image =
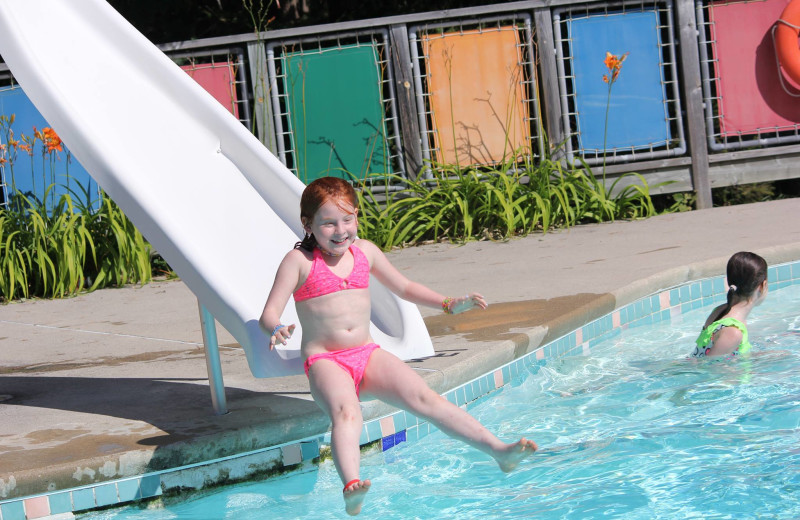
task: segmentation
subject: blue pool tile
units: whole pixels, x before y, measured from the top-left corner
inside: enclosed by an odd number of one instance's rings
[[[369,441],[369,436],[367,430],[367,426],[366,424],[362,427],[359,441],[359,445],[364,445],[368,443]]]
[[[389,435],[391,436],[383,437],[382,440],[382,451],[386,451],[392,448],[395,444],[395,440],[394,435]]]
[[[713,279],[712,283],[713,289],[713,294],[716,295],[725,293],[725,286],[724,277],[718,277]]]
[[[22,500],[3,504],[0,504],[0,514],[3,520],[25,520],[25,514],[23,504]]]
[[[481,388],[480,380],[475,380],[471,383],[472,391],[472,392],[476,399],[482,396],[483,392]]]
[[[691,290],[689,286],[683,286],[679,288],[680,302],[681,303],[685,303],[691,300]]]
[[[406,430],[406,437],[409,442],[415,442],[420,439],[419,438],[419,434],[418,427],[415,426]]]
[[[713,304],[714,302],[714,298],[710,296],[706,297],[705,296],[702,300],[702,305],[705,306],[709,306]]]
[[[792,264],[791,263],[791,267],[792,279],[800,279],[800,262],[796,262]]]
[[[691,297],[693,300],[701,297],[701,284],[699,283],[693,283],[688,287],[690,287],[690,291]]]
[[[131,480],[117,481],[117,486],[120,502],[127,502],[139,499],[140,497],[139,493],[140,485],[139,479],[135,479]]]
[[[777,267],[778,279],[780,281],[787,281],[791,279],[791,269],[789,265],[783,265]]]
[[[399,430],[405,430],[407,426],[406,423],[406,417],[405,412],[401,411],[393,415],[393,419],[396,431]]]
[[[374,420],[367,423],[366,427],[368,436],[370,442],[376,440],[381,439],[382,435],[380,424],[380,421]]]
[[[469,383],[468,383],[464,386],[464,390],[466,401],[467,403],[472,402],[475,398],[474,390],[473,389],[473,385]]]
[[[713,289],[712,282],[710,279],[706,279],[701,282],[701,286],[702,296],[704,297],[708,297],[712,295],[713,293]]]
[[[671,317],[670,315],[670,311],[668,309],[666,310],[661,311],[661,320],[664,321],[670,321]]]
[[[140,478],[140,494],[141,498],[148,498],[162,495],[161,480],[159,475],[148,475]]]
[[[777,281],[777,271],[775,267],[769,267],[768,270],[768,279],[770,282]]]
[[[300,443],[301,447],[301,455],[303,461],[309,461],[319,457],[319,444],[318,440],[313,440],[309,441],[305,441]]]
[[[404,430],[397,432],[394,435],[394,439],[395,445],[397,445],[403,442],[406,442],[406,432],[407,431]]]
[[[463,406],[467,404],[469,401],[467,398],[466,386],[464,385],[463,385],[455,389],[456,391],[457,397],[459,401],[459,406]]]
[[[72,491],[72,496],[73,510],[76,511],[90,509],[95,507],[95,503],[93,489],[89,488],[90,489],[80,489]]]
[[[510,368],[507,364],[506,366],[502,367],[502,371],[503,379],[504,382],[509,382],[512,380]]]
[[[111,482],[110,484],[106,484],[95,487],[95,500],[98,507],[106,506],[118,503],[118,498],[116,484]]]
[[[70,493],[67,491],[59,493],[56,493],[48,497],[50,506],[50,511],[51,515],[55,515],[63,513],[67,513],[72,511],[72,505]]]
[[[679,304],[680,302],[679,290],[677,289],[671,289],[669,295],[670,293],[670,306],[673,307]]]
[[[417,417],[409,412],[403,412],[405,415],[405,427],[408,428],[412,427],[417,426],[418,422],[419,422]]]

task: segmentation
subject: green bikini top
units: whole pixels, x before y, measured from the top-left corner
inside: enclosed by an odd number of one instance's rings
[[[734,318],[726,317],[713,322],[704,329],[696,340],[695,356],[704,356],[706,350],[711,342],[713,335],[721,328],[727,326],[734,326],[742,332],[742,339],[737,349],[734,354],[740,353],[743,354],[749,351],[753,346],[749,343],[747,327],[742,322]]]

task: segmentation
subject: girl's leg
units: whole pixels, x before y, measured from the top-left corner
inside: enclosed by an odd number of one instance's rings
[[[382,349],[375,349],[367,365],[361,387],[361,391],[392,405],[409,411],[428,420],[449,436],[456,438],[492,456],[498,463],[503,471],[511,471],[521,459],[533,453],[538,448],[534,442],[523,439],[516,443],[508,444],[501,441],[472,416],[431,389],[415,371],[394,355]]]
[[[360,405],[351,376],[335,363],[329,360],[322,359],[315,362],[309,369],[309,380],[311,393],[315,401],[331,420],[331,449],[335,466],[343,484],[358,481],[344,490],[347,513],[352,515],[360,512],[364,496],[370,485],[369,480],[359,481],[360,451],[359,441],[363,422]]]

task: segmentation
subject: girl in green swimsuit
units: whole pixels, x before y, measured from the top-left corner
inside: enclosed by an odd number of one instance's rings
[[[726,273],[729,286],[726,303],[715,308],[708,317],[701,333],[697,339],[693,356],[698,357],[709,356],[734,355],[747,352],[751,347],[748,338],[746,320],[751,310],[765,299],[768,291],[767,278],[767,262],[760,256],[750,252],[738,252],[728,260]]]

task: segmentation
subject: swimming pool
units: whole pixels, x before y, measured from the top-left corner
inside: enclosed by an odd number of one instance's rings
[[[470,411],[502,438],[513,439],[524,433],[538,442],[542,450],[510,475],[502,474],[488,457],[437,432],[412,443],[403,443],[387,451],[364,454],[362,476],[374,482],[361,516],[396,518],[680,518],[800,518],[800,288],[799,284],[772,292],[765,303],[751,314],[749,326],[753,355],[728,360],[686,359],[711,305],[685,312],[670,320],[626,330],[593,346],[589,355],[533,362],[519,378],[469,406]],[[340,483],[331,462],[325,462],[316,471],[217,489],[176,501],[95,512],[78,517],[84,520],[250,518],[344,518]]]

